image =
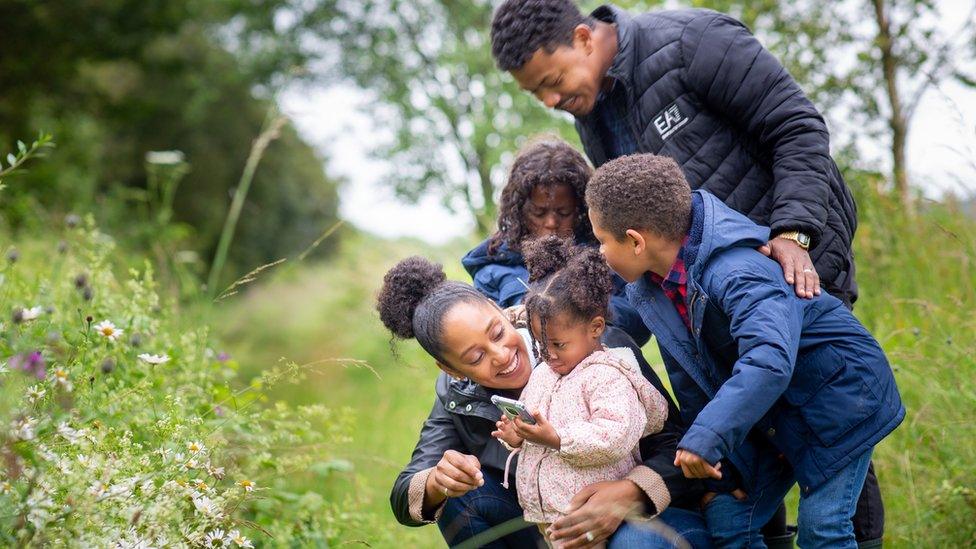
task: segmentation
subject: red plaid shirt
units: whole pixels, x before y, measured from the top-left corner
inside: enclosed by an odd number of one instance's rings
[[[687,273],[684,258],[685,247],[688,242],[688,237],[686,237],[674,263],[671,268],[666,277],[662,277],[654,273],[650,273],[651,279],[654,283],[659,284],[667,296],[673,303],[685,325],[691,330],[691,322],[689,316],[686,302],[687,290]]]

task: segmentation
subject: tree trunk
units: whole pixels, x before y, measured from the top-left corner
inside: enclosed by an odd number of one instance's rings
[[[891,111],[888,122],[891,130],[892,176],[895,192],[909,212],[913,208],[907,172],[906,146],[908,125],[902,102],[897,80],[897,60],[893,52],[890,22],[886,13],[885,0],[872,0],[873,4],[878,31],[876,42],[881,53],[883,75],[886,86],[886,92]]]

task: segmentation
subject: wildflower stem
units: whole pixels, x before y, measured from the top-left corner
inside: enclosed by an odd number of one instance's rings
[[[270,143],[276,139],[287,120],[285,116],[274,116],[274,106],[269,111],[265,126],[253,143],[241,177],[238,183],[221,235],[209,275],[207,288],[211,298],[215,298],[221,274],[241,211],[259,162]]]

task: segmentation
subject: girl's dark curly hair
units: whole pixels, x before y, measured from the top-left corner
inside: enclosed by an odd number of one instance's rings
[[[574,227],[575,240],[579,243],[590,242],[594,240],[585,200],[585,192],[592,170],[580,153],[564,141],[553,136],[532,141],[519,152],[512,166],[508,181],[502,192],[499,209],[498,229],[490,239],[488,249],[493,254],[504,242],[513,251],[520,251],[523,240],[530,236],[526,216],[526,210],[533,189],[538,186],[549,187],[563,183],[571,188],[578,204],[578,209]]]
[[[376,307],[383,323],[395,337],[405,339],[416,338],[423,349],[443,364],[448,364],[442,357],[443,316],[455,305],[462,302],[492,303],[472,286],[459,282],[447,280],[442,266],[421,257],[414,256],[401,261],[386,273],[383,285],[378,295]]]
[[[597,249],[592,246],[574,245],[571,241],[552,235],[525,243],[523,252],[529,272],[530,286],[524,301],[526,312],[530,322],[537,318],[540,323],[542,333],[536,335],[543,361],[548,359],[548,341],[546,335],[546,325],[557,315],[567,313],[574,319],[585,322],[599,316],[607,317],[609,313],[609,300],[614,288],[610,269]]]

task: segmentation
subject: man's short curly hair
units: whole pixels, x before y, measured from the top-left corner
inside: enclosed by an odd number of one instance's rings
[[[537,50],[544,48],[547,53],[551,53],[560,45],[572,46],[573,40],[573,31],[580,24],[594,25],[592,18],[583,15],[572,0],[507,0],[495,11],[491,25],[492,53],[500,69],[507,71],[517,70],[526,64]]]
[[[598,168],[587,186],[586,199],[590,211],[595,212],[602,228],[619,240],[623,239],[628,229],[647,230],[672,240],[682,240],[690,228],[691,208],[691,189],[680,168],[674,160],[668,157],[649,154],[637,154],[614,159]]]

